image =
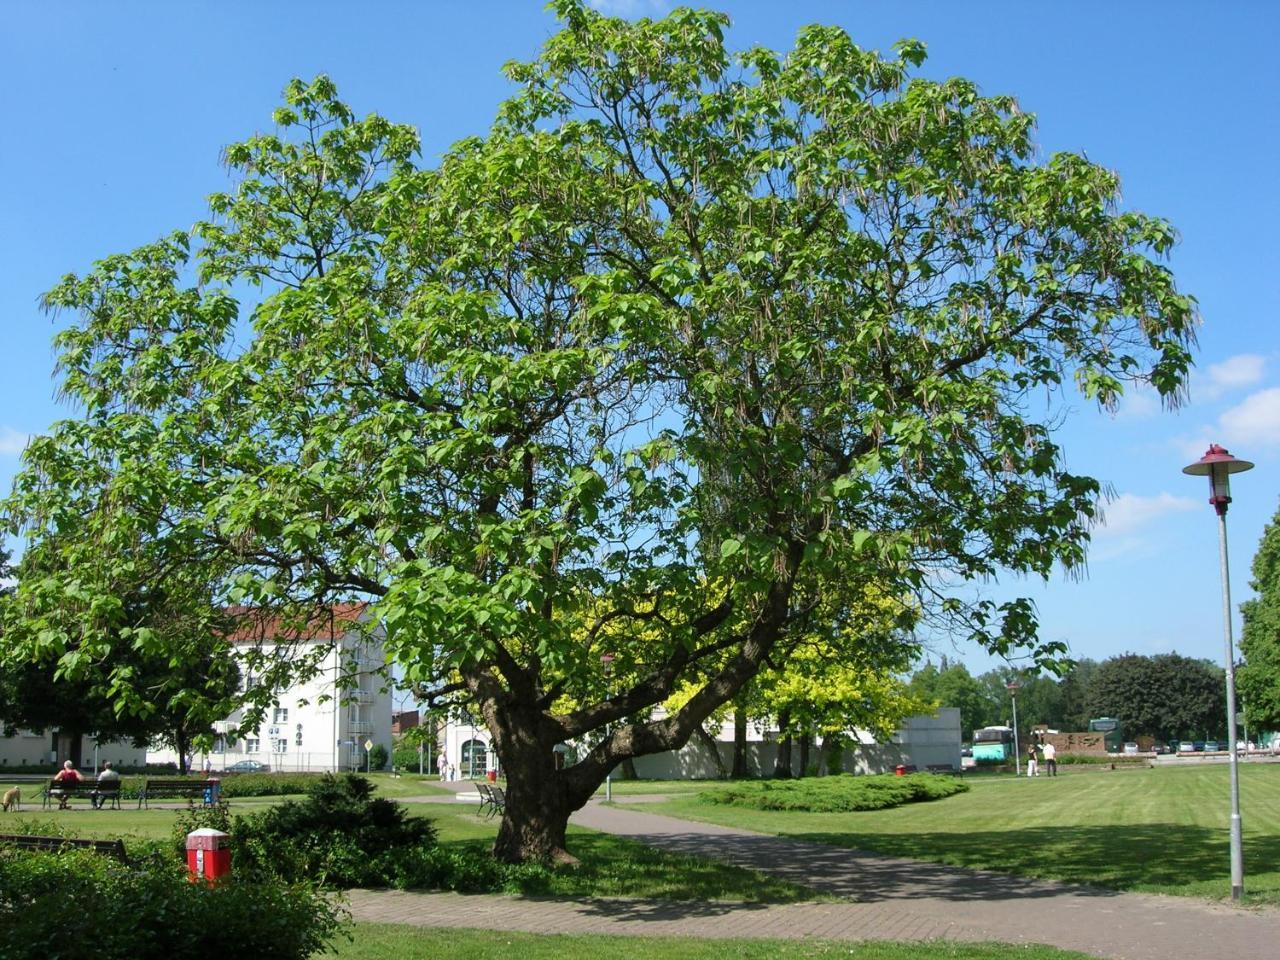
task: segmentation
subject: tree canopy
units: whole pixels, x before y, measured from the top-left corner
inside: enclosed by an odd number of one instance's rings
[[[62,280],[45,302],[73,319],[56,337],[63,392],[84,411],[31,443],[6,511],[14,528],[57,545],[58,567],[37,590],[20,586],[25,650],[102,659],[123,616],[110,584],[184,576],[216,584],[225,601],[300,612],[335,600],[368,599],[408,680],[472,704],[492,733],[511,787],[496,850],[505,859],[563,854],[565,821],[617,762],[678,746],[762,669],[785,663],[817,608],[858,635],[857,602],[871,588],[1003,655],[1018,650],[1051,661],[1063,646],[1038,640],[1030,601],[963,603],[944,585],[1009,570],[1040,576],[1083,563],[1099,483],[1068,471],[1052,430],[1068,392],[1108,406],[1134,381],[1174,401],[1186,379],[1197,311],[1160,261],[1176,237],[1166,220],[1120,209],[1118,176],[1074,153],[1037,159],[1032,120],[1010,96],[983,96],[971,81],[921,79],[922,44],[904,40],[889,56],[861,49],[839,28],[804,27],[790,53],[726,48],[724,14],[687,10],[633,23],[601,16],[577,0],[556,0],[564,27],[532,62],[507,65],[515,89],[488,134],[459,142],[434,169],[420,164],[416,131],[374,115],[358,118],[325,77],[289,84],[274,130],[225,149],[234,189],[211,198],[211,219]],[[610,730],[569,769],[554,769],[553,745]],[[675,713],[637,721],[691,676],[700,687]],[[628,665],[626,685],[601,683],[602,632],[612,624],[607,651]]]
[[[1239,646],[1244,661],[1237,674],[1242,705],[1251,730],[1280,730],[1280,510],[1265,529],[1253,561],[1251,586],[1256,596],[1240,605],[1244,624]]]
[[[1222,669],[1210,662],[1171,654],[1148,656],[1126,654],[1101,662],[1092,677],[1088,693],[1089,709],[1094,717],[1113,717],[1121,720],[1126,737],[1149,735],[1161,740],[1201,739],[1224,736],[1226,728],[1225,683]]]

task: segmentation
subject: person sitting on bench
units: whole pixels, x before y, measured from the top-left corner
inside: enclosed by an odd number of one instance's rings
[[[67,760],[60,771],[53,778],[54,782],[65,783],[81,783],[85,778],[75,769],[71,760]],[[67,809],[70,797],[66,791],[56,790],[51,791],[59,800],[59,809]]]
[[[119,773],[113,769],[111,761],[106,761],[97,778],[97,787],[91,798],[92,806],[96,809],[101,809],[106,799],[102,788],[114,784],[118,792]]]

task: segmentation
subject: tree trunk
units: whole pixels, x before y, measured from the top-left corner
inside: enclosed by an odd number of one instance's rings
[[[709,734],[703,725],[699,724],[695,732],[695,736],[711,754],[712,759],[717,771],[717,778],[723,780],[728,778],[728,773],[719,752],[717,741]]]
[[[787,711],[779,715],[779,724],[780,738],[777,751],[774,774],[775,778],[782,779],[791,778],[792,774],[791,761],[792,738],[790,733],[785,733],[790,723],[790,715]]]
[[[745,778],[749,775],[746,752],[747,738],[747,718],[746,711],[740,706],[734,709],[734,739],[732,765],[732,777],[737,778]]]
[[[812,740],[812,734],[807,732],[802,734],[799,739],[799,772],[798,776],[802,778],[808,775]]]
[[[620,767],[622,779],[634,781],[639,779],[635,765],[634,758],[628,757],[621,763]]]
[[[509,863],[532,861],[577,864],[576,860],[566,851],[565,838],[568,818],[573,809],[567,796],[564,773],[555,769],[555,754],[549,747],[546,751],[508,750],[504,752],[506,780],[506,801],[493,853],[498,860]]]
[[[180,728],[173,730],[173,740],[178,758],[178,767],[180,776],[188,774],[187,751],[189,745],[184,730]]]

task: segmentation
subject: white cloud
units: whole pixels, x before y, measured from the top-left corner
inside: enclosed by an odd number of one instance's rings
[[[1199,501],[1163,492],[1154,496],[1143,496],[1127,493],[1121,495],[1101,506],[1101,522],[1095,532],[1095,537],[1129,537],[1162,518],[1172,514],[1193,510],[1199,508]]]
[[[1211,383],[1225,389],[1251,386],[1262,379],[1265,363],[1265,357],[1255,354],[1241,354],[1229,358],[1221,363],[1210,365],[1208,369],[1208,376]]]
[[[1193,401],[1213,401],[1229,392],[1253,386],[1263,379],[1267,358],[1257,354],[1238,354],[1218,363],[1209,365],[1203,372],[1197,371],[1192,377],[1191,394]]]
[[[1242,450],[1255,450],[1264,446],[1280,446],[1280,387],[1273,387],[1253,393],[1242,402],[1221,414],[1218,423],[1223,440],[1228,444],[1240,446]]]
[[[1128,389],[1120,400],[1113,419],[1120,420],[1144,420],[1156,416],[1161,410],[1161,403],[1158,395],[1154,390],[1140,388]]]
[[[18,431],[6,426],[0,426],[0,456],[13,456],[21,454],[30,440],[30,435]]]

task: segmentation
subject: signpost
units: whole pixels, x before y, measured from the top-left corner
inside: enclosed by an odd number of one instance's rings
[[[371,773],[371,751],[374,745],[373,741],[367,738],[363,745],[366,753],[366,773]]]

